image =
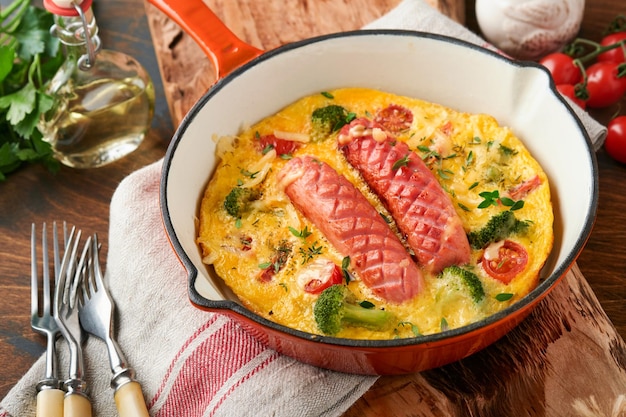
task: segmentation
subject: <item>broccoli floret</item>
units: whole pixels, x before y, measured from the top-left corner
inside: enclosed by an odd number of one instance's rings
[[[467,270],[455,265],[444,268],[440,276],[445,279],[457,279],[464,285],[474,302],[478,303],[478,302],[482,301],[485,296],[484,289],[480,280],[477,275]]]
[[[240,218],[242,214],[246,209],[247,205],[258,198],[258,193],[251,189],[247,188],[238,187],[234,187],[229,193],[226,197],[224,201],[224,207],[228,214],[236,218]]]
[[[475,249],[480,249],[495,241],[501,240],[513,234],[525,233],[529,226],[529,221],[522,221],[517,219],[512,211],[507,210],[493,216],[482,229],[468,233],[468,239],[471,246]]]
[[[336,284],[325,289],[320,295],[314,307],[314,316],[319,329],[326,334],[332,335],[337,333],[345,326],[365,327],[374,330],[384,330],[390,327],[394,321],[394,315],[384,310],[363,307],[356,302],[353,295],[345,285]]]
[[[319,141],[324,139],[332,133],[337,131],[356,117],[353,113],[349,113],[344,107],[337,105],[328,105],[328,106],[315,109],[311,116],[312,127],[313,127],[311,136],[313,141]]]

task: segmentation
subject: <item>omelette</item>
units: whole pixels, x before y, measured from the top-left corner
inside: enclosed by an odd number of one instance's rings
[[[548,179],[541,167],[511,130],[502,126],[490,115],[465,113],[422,100],[365,88],[344,88],[305,97],[233,136],[216,138],[219,163],[206,188],[199,208],[197,241],[205,263],[232,289],[243,305],[266,319],[304,332],[356,339],[389,339],[431,334],[465,326],[498,312],[525,296],[538,284],[540,272],[553,246],[553,214]],[[330,288],[341,286],[354,306],[385,313],[386,326],[371,326],[348,322],[331,331],[317,320],[316,304]]]

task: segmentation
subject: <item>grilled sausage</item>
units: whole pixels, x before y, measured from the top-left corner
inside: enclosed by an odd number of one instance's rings
[[[396,222],[400,231],[405,235],[409,245],[415,253],[418,261],[426,270],[436,274],[448,266],[456,264],[464,264],[470,262],[470,246],[460,218],[456,212],[450,198],[421,158],[409,149],[408,144],[392,139],[382,128],[366,119],[357,119],[344,127],[338,136],[339,146],[343,151],[349,163],[359,171],[367,184],[380,198]]]
[[[349,256],[353,267],[363,282],[367,286],[378,296],[388,301],[398,303],[408,300],[419,294],[423,287],[423,275],[410,256],[400,240],[365,197],[344,177],[327,164],[308,156],[292,158],[281,170],[278,175],[279,182],[296,208],[320,230],[334,247],[344,256]]]

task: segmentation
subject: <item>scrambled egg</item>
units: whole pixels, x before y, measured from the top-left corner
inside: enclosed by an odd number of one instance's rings
[[[318,296],[305,290],[306,270],[318,259],[328,259],[341,268],[343,258],[314,225],[298,213],[275,180],[287,157],[310,154],[328,163],[358,188],[397,232],[396,227],[387,210],[337,148],[337,131],[322,141],[313,141],[311,115],[315,109],[330,105],[340,105],[356,116],[372,119],[378,111],[393,104],[409,110],[413,116],[410,126],[397,134],[397,140],[405,141],[427,164],[451,199],[467,233],[478,231],[496,214],[515,208],[515,216],[529,225],[526,231],[506,237],[526,250],[528,262],[508,283],[492,277],[485,269],[483,258],[498,257],[498,249],[472,249],[471,262],[463,267],[476,275],[481,281],[486,296],[479,302],[473,300],[459,282],[425,274],[426,287],[414,300],[398,305],[377,299],[353,273],[348,286],[358,299],[367,301],[394,314],[397,319],[396,325],[385,331],[374,331],[358,327],[346,327],[337,337],[368,339],[386,339],[434,333],[463,326],[489,316],[523,297],[537,285],[539,274],[553,245],[553,217],[548,178],[515,134],[488,115],[463,113],[429,102],[368,89],[346,88],[305,97],[243,131],[237,137],[217,138],[220,162],[205,191],[199,213],[198,242],[206,264],[212,267],[247,307],[261,316],[286,326],[315,334],[320,334],[313,316],[313,307]],[[247,209],[235,217],[225,210],[225,198],[233,188],[245,188],[255,194]],[[294,150],[282,156],[272,146],[259,150],[259,138],[270,135],[296,145]]]

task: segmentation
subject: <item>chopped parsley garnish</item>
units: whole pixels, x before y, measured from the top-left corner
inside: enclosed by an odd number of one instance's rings
[[[507,293],[500,293],[495,296],[495,298],[496,300],[502,302],[510,300],[514,295],[515,294]]]
[[[252,179],[253,179],[258,175],[260,171],[252,172],[249,171],[245,169],[242,169],[240,170],[241,174]]]
[[[351,257],[347,256],[342,259],[342,263],[341,267],[343,275],[346,281],[346,283],[349,283],[353,278],[352,274],[350,273],[348,269],[350,265],[350,258]]]
[[[297,237],[302,239],[303,240],[307,240],[305,239],[313,233],[308,229],[308,227],[307,226],[303,227],[305,228],[299,231],[294,228],[290,226],[289,229],[292,234]]]
[[[470,151],[467,156],[466,158],[465,165],[467,166],[471,165],[474,160],[474,155],[473,151]]]
[[[518,152],[515,150],[506,146],[502,145],[500,145],[499,150],[503,155],[508,156],[512,156],[517,154]]]
[[[411,332],[412,332],[414,336],[421,336],[421,332],[419,330],[418,326],[410,322],[405,322],[407,321],[398,323],[398,326],[403,326],[401,327],[408,326],[411,328]]]
[[[507,207],[512,211],[518,210],[524,207],[524,202],[525,201],[521,200],[516,201],[506,197],[501,197],[500,200],[503,205]]]
[[[281,244],[275,249],[275,253],[271,262],[265,262],[258,265],[260,269],[264,270],[273,267],[274,273],[278,273],[285,265],[288,259],[291,252],[291,247],[285,242],[281,242]]]
[[[490,206],[497,206],[501,204],[506,207],[509,207],[509,210],[513,211],[518,210],[524,207],[524,200],[518,200],[516,201],[510,198],[506,197],[500,197],[498,189],[493,191],[486,191],[479,193],[479,196],[483,198],[483,200],[478,206],[481,210]]]
[[[449,325],[445,317],[442,317],[440,324],[440,327],[442,332],[447,330],[449,329]]]
[[[486,191],[479,193],[479,196],[483,198],[483,201],[477,207],[481,209],[486,208],[493,205],[493,206],[497,206],[498,204],[499,197],[499,193],[498,189],[493,191]]]
[[[425,146],[418,146],[418,149],[423,152],[425,152],[426,153],[422,156],[422,160],[426,161],[427,160],[431,160],[440,161],[443,159],[440,154],[436,151],[432,150],[429,148]]]
[[[450,179],[453,174],[454,176],[454,172],[448,169],[438,169],[437,172],[439,176],[440,177],[445,180]]]

